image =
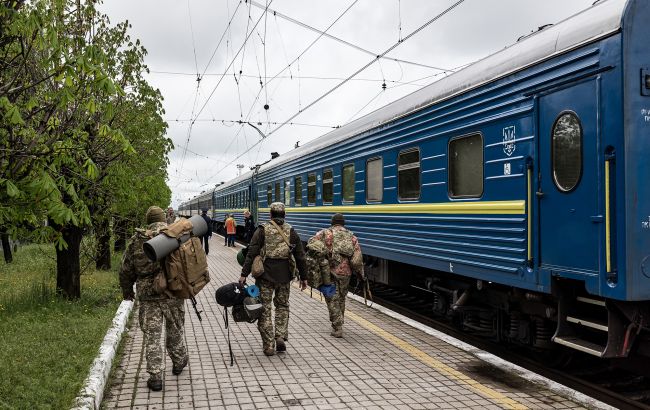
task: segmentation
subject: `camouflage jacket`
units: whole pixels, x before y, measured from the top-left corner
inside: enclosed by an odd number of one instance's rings
[[[277,231],[271,224],[263,224],[254,233],[249,246],[248,251],[242,270],[242,276],[250,275],[253,260],[258,255],[264,256],[264,272],[262,278],[275,283],[284,283],[288,282],[292,279],[289,254],[289,248]],[[291,252],[295,260],[296,267],[298,271],[301,280],[306,280],[307,276],[307,268],[304,249],[300,238],[293,228],[281,218],[274,218],[274,220],[283,230],[287,236],[293,248]]]
[[[154,275],[162,269],[160,262],[153,262],[146,256],[143,250],[143,244],[157,234],[163,228],[168,225],[163,222],[156,222],[151,224],[146,229],[136,229],[136,233],[132,237],[123,256],[119,276],[120,284],[124,297],[133,296],[133,285],[137,279],[138,285],[138,298],[142,300],[161,299],[167,297],[159,295],[153,291],[152,283]]]
[[[354,234],[343,226],[338,225],[320,231],[313,237],[323,241],[331,253],[330,262],[330,269],[332,273],[341,276],[350,276],[353,272],[359,275],[363,274],[363,266],[361,249],[358,240]]]

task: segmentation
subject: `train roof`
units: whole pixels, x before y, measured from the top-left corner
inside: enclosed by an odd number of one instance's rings
[[[535,33],[510,46],[414,92],[369,114],[351,122],[283,155],[260,168],[260,172],[304,156],[388,123],[428,106],[506,76],[539,62],[610,35],[619,31],[628,0],[601,0],[589,8],[558,23]],[[228,186],[244,178],[242,176],[224,185]]]

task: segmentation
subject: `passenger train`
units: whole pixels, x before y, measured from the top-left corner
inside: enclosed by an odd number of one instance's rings
[[[603,358],[650,356],[650,195],[646,178],[650,177],[650,6],[647,0],[601,0],[585,11],[519,40],[513,45],[378,110],[272,160],[180,206],[181,215],[190,216],[205,207],[219,224],[226,213],[234,213],[241,226],[243,209],[250,209],[260,223],[268,220],[270,202],[284,201],[288,220],[305,241],[329,223],[332,213],[343,212],[348,226],[360,239],[370,278],[387,284],[419,287],[429,293],[436,315],[451,317],[466,330],[500,340],[544,350],[560,345]]]

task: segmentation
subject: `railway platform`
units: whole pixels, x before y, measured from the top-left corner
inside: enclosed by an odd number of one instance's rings
[[[209,409],[230,408],[253,409],[282,408],[305,409],[580,409],[593,407],[573,398],[569,398],[483,361],[479,357],[388,315],[352,300],[348,301],[343,339],[331,338],[327,309],[318,292],[292,288],[290,302],[291,311],[287,352],[268,357],[263,354],[256,324],[230,322],[230,339],[236,362],[231,368],[223,310],[214,300],[214,291],[221,285],[238,280],[240,268],[235,259],[236,249],[223,247],[223,238],[214,235],[210,243],[209,261],[211,281],[198,297],[203,320],[199,321],[190,305],[186,309],[185,337],[190,357],[189,365],[179,377],[171,374],[171,361],[167,358],[163,392],[153,392],[148,389],[142,334],[138,328],[137,308],[123,343],[123,354],[110,381],[102,407],[108,409]]]

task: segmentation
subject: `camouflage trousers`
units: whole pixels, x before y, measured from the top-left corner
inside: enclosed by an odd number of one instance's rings
[[[330,298],[325,298],[329,313],[330,319],[333,329],[337,329],[342,328],[344,321],[344,317],[346,298],[350,281],[350,275],[343,276],[337,275],[332,275],[334,278],[334,282],[336,285],[336,293]]]
[[[166,349],[174,364],[180,364],[187,355],[186,347],[184,341],[184,299],[166,299],[162,300],[139,300],[139,319],[140,327],[144,335],[145,352],[147,364],[147,372],[152,375],[158,376],[162,374],[165,362],[161,346],[161,339],[164,323],[165,331],[165,343]]]
[[[261,336],[264,349],[275,347],[275,339],[279,338],[288,339],[289,304],[290,286],[290,282],[284,283],[275,283],[262,279],[258,279],[256,283],[260,290],[260,294],[259,299],[263,306],[261,315],[258,321],[258,328]],[[272,318],[272,302],[275,307],[275,328]]]

